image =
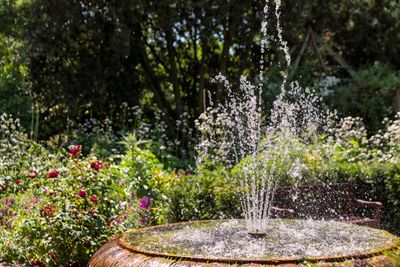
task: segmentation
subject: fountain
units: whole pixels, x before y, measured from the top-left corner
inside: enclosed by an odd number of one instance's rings
[[[305,219],[272,219],[274,194],[282,168],[277,168],[277,164],[286,165],[287,175],[295,184],[301,175],[301,165],[295,154],[306,149],[309,154],[317,153],[318,147],[309,146],[321,131],[325,131],[330,116],[329,112],[323,112],[317,107],[320,100],[310,89],[303,90],[296,81],[288,85],[287,74],[284,74],[281,91],[273,105],[269,121],[264,120],[261,96],[263,75],[265,71],[263,56],[260,65],[259,82],[257,86],[252,85],[245,76],[240,78],[240,88],[233,90],[228,80],[222,75],[216,76],[213,81],[224,85],[228,92],[228,100],[225,105],[213,106],[210,98],[211,105],[199,119],[198,126],[203,138],[197,148],[199,154],[197,162],[199,166],[205,161],[212,161],[230,168],[236,168],[244,194],[241,202],[244,219],[188,222],[131,230],[106,244],[92,257],[89,266],[174,266],[243,265],[322,266],[400,266],[400,238],[392,235],[385,231],[341,222]],[[277,21],[277,39],[285,56],[287,69],[290,65],[290,57],[287,45],[283,39],[280,23],[280,0],[275,0],[275,14]],[[268,48],[267,27],[268,2],[264,9],[264,17],[261,29],[261,56]]]

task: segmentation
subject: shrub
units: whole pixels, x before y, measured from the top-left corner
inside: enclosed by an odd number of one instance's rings
[[[169,208],[169,219],[174,222],[179,221],[199,220],[241,217],[240,200],[240,188],[238,185],[238,181],[233,178],[229,171],[224,168],[217,168],[216,170],[210,171],[203,169],[198,170],[196,174],[178,176],[178,181],[170,189],[168,193],[170,197]]]
[[[28,262],[33,261],[53,266],[85,265],[92,254],[106,241],[117,233],[139,225],[139,218],[147,216],[149,203],[139,208],[140,200],[124,187],[124,180],[111,174],[110,162],[101,162],[92,157],[80,158],[78,147],[71,147],[69,152],[61,149],[56,153],[51,153],[38,144],[20,141],[17,153],[19,157],[13,157],[14,167],[10,166],[7,161],[0,162],[1,188],[0,199],[0,258],[10,261]]]

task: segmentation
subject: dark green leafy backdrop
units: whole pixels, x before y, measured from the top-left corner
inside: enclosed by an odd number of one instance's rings
[[[79,123],[90,117],[100,119],[110,118],[113,122],[120,121],[125,103],[129,106],[138,106],[144,110],[143,120],[154,121],[154,110],[160,111],[161,120],[166,123],[169,137],[179,141],[180,151],[188,149],[193,135],[177,125],[182,119],[190,127],[194,127],[194,121],[209,103],[208,90],[214,104],[225,101],[226,89],[210,83],[210,78],[219,73],[226,74],[234,81],[242,74],[255,78],[258,70],[259,54],[260,25],[264,1],[221,1],[213,0],[191,1],[87,1],[64,0],[56,1],[32,0],[28,1],[2,0],[0,4],[0,91],[1,99],[0,110],[24,117],[24,124],[36,130],[38,136],[42,139],[67,130],[69,120]],[[398,72],[400,61],[396,55],[400,49],[399,20],[400,2],[391,0],[377,1],[290,1],[283,1],[282,12],[283,34],[289,45],[293,61],[299,57],[298,66],[292,69],[292,78],[300,79],[303,85],[315,86],[315,81],[327,76],[334,76],[341,79],[340,88],[334,89],[332,100],[327,99],[328,104],[345,114],[359,115],[366,119],[367,127],[375,130],[383,117],[393,115],[399,104],[396,95],[399,85]],[[284,67],[282,55],[274,39],[276,20],[273,16],[274,6],[271,2],[268,24],[270,44],[265,58],[271,65],[265,79],[266,102],[271,102],[276,93],[276,85],[282,78]],[[309,29],[313,30],[317,39],[317,51],[310,45],[301,53],[301,47]],[[361,79],[354,79],[329,51],[326,46],[333,50],[356,73],[360,72]],[[114,122],[116,128],[129,127]]]

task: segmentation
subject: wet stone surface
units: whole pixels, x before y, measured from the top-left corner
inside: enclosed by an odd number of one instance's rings
[[[125,234],[121,240],[123,244],[127,244],[143,250],[174,255],[214,258],[223,258],[232,259],[236,258],[253,259],[286,258],[335,257],[369,252],[391,246],[400,243],[400,239],[384,231],[360,226],[330,221],[294,220],[271,219],[264,230],[266,234],[264,237],[254,237],[248,234],[245,227],[245,222],[241,220],[194,222],[186,224],[169,225],[164,227],[148,228],[143,231],[132,231]]]

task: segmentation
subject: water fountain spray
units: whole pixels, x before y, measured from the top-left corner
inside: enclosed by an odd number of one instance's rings
[[[320,99],[309,90],[303,90],[296,81],[287,86],[288,72],[291,60],[287,43],[283,39],[280,21],[280,14],[281,0],[274,0],[275,6],[276,28],[280,50],[283,51],[286,62],[286,68],[280,88],[280,92],[273,104],[269,120],[263,112],[262,92],[263,88],[263,77],[266,70],[265,54],[268,49],[269,41],[267,28],[268,0],[265,5],[261,26],[261,33],[260,50],[261,54],[258,86],[253,85],[246,76],[241,76],[239,88],[234,88],[225,76],[220,74],[211,80],[226,87],[228,94],[226,104],[208,108],[200,117],[199,129],[202,134],[202,141],[197,145],[198,156],[197,161],[198,165],[205,161],[210,160],[231,167],[235,166],[240,169],[239,176],[244,193],[241,203],[249,234],[253,236],[264,236],[268,220],[271,216],[272,203],[274,198],[274,190],[278,182],[276,177],[284,175],[276,168],[276,163],[292,165],[298,162],[291,158],[290,152],[304,147],[303,136],[312,135],[320,125],[323,117],[317,107]]]

